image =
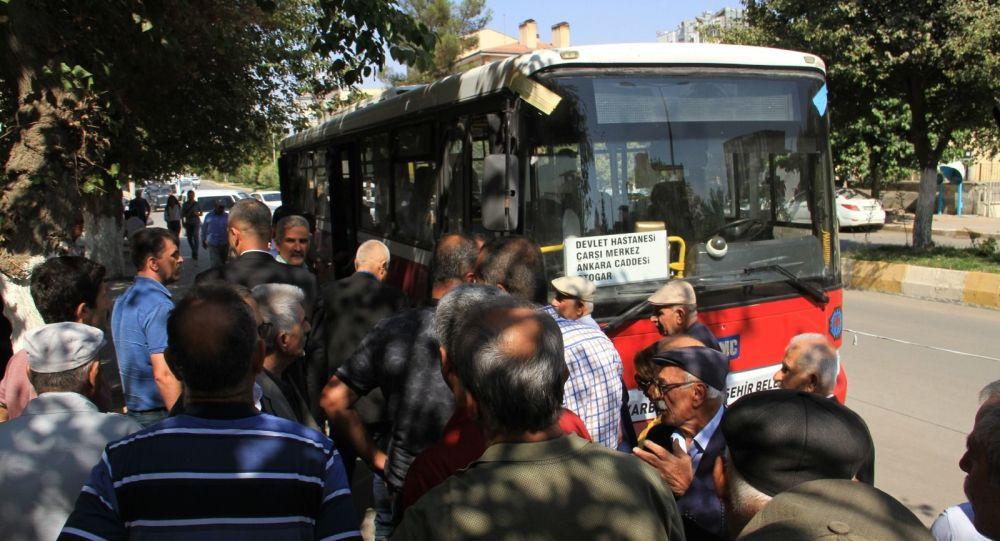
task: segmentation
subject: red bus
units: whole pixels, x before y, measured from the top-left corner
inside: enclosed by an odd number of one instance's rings
[[[645,299],[668,279],[685,278],[697,289],[700,319],[714,331],[731,362],[728,399],[769,388],[790,337],[803,332],[823,332],[839,348],[843,326],[841,278],[829,140],[824,63],[809,53],[737,46],[700,44],[630,44],[541,50],[456,74],[428,85],[390,90],[382,97],[340,113],[325,123],[283,140],[280,164],[282,202],[317,217],[319,265],[337,277],[348,273],[356,245],[369,238],[382,239],[393,252],[389,279],[417,301],[428,294],[428,267],[433,243],[441,234],[458,231],[485,236],[522,234],[542,246],[548,280],[563,275],[585,275],[599,285],[594,314],[622,354],[627,384],[633,385],[632,356],[658,338]],[[655,415],[641,393],[632,389],[633,421],[641,422]],[[843,400],[846,385],[841,372],[836,393]]]

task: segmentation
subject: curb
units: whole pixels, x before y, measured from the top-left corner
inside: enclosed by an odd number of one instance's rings
[[[875,291],[937,301],[964,304],[1000,310],[1000,274],[942,269],[894,263],[866,261],[842,258],[842,274],[844,286],[851,289]]]
[[[934,229],[931,236],[941,236],[953,238],[970,239],[970,233],[977,235],[980,238],[994,238],[1000,241],[1000,234],[994,233],[982,233],[964,229]],[[911,224],[891,223],[893,224],[885,224],[882,229],[885,231],[900,231],[912,233],[913,228]]]

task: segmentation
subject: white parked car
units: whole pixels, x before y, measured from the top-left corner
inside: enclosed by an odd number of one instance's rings
[[[202,212],[202,222],[206,215],[214,210],[216,202],[221,201],[228,211],[236,202],[245,197],[240,197],[241,192],[237,190],[225,189],[208,189],[206,190],[200,190],[196,191],[196,198],[199,208]]]
[[[262,202],[273,212],[282,205],[281,195],[280,191],[256,191],[249,194],[254,198]]]
[[[868,227],[877,229],[882,227],[885,223],[885,211],[880,201],[871,198],[859,191],[849,188],[839,188],[835,191],[836,199],[836,211],[840,228],[853,228]],[[807,224],[811,222],[804,192],[787,204],[789,220],[793,223]]]

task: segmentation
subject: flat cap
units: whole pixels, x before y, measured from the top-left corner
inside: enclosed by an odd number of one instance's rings
[[[726,357],[719,351],[703,346],[692,346],[666,350],[653,355],[652,361],[661,366],[676,366],[696,377],[709,386],[724,392],[726,387],[726,379],[729,373],[729,363]]]
[[[737,539],[743,541],[832,541],[836,540],[867,541],[932,541],[932,536],[917,517],[901,503],[886,493],[866,484],[845,480],[822,479],[804,483],[776,496],[750,520]]]
[[[678,279],[669,281],[663,286],[651,295],[647,300],[650,304],[656,306],[679,305],[687,305],[696,304],[696,295],[694,289],[688,282]]]
[[[857,414],[833,400],[816,394],[790,390],[771,390],[746,395],[730,406],[722,420],[721,427],[734,466],[750,485],[768,495],[775,495],[801,483],[818,479],[853,479],[870,455],[873,448],[871,436],[866,424]]]
[[[567,276],[557,278],[551,281],[551,283],[555,290],[567,296],[576,298],[582,301],[589,302],[593,302],[596,291],[596,285],[584,277],[578,276]]]
[[[38,373],[54,373],[72,370],[97,359],[98,353],[105,343],[104,333],[100,329],[79,323],[69,322],[62,322],[42,326],[28,333],[25,337],[25,350],[28,357],[28,363],[31,370]]]

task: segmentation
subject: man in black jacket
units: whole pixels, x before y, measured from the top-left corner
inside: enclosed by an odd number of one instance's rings
[[[311,317],[314,313],[318,303],[318,288],[316,278],[306,269],[281,263],[275,260],[267,249],[271,238],[271,211],[261,202],[251,198],[247,198],[239,201],[231,207],[228,226],[228,233],[230,249],[237,257],[222,266],[203,271],[196,278],[196,283],[212,280],[219,280],[252,288],[258,285],[268,283],[283,283],[297,286],[303,290],[307,315]]]

